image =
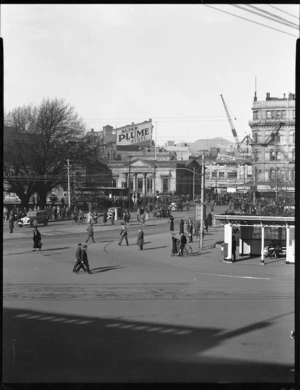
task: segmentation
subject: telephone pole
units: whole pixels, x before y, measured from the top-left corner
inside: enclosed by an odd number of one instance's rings
[[[69,159],[67,159],[67,163],[68,163],[67,167],[68,173],[68,206],[71,207],[71,201],[70,186],[70,170]]]
[[[200,214],[200,223],[199,242],[199,248],[202,249],[203,249],[203,238],[204,226],[203,222],[204,218],[204,208],[205,184],[205,150],[203,150],[202,153],[201,173],[201,195]]]

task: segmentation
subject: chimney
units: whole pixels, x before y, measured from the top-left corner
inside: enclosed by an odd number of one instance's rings
[[[283,99],[286,99],[286,94],[284,92],[283,96]]]
[[[266,93],[266,100],[270,100],[270,93]]]
[[[254,102],[258,101],[257,100],[257,97],[256,92],[255,90]]]

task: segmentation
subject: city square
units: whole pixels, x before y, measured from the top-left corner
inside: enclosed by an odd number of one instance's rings
[[[223,238],[223,227],[219,225],[210,228],[204,239],[203,251],[199,249],[199,239],[194,236],[193,254],[180,257],[171,255],[171,238],[168,219],[150,218],[144,227],[145,237],[144,252],[137,251],[136,239],[139,222],[133,217],[128,227],[129,246],[118,246],[120,222],[115,226],[95,225],[95,243],[90,243],[87,250],[92,276],[82,271],[77,274],[72,272],[77,243],[86,240],[86,224],[73,225],[72,221],[50,222],[48,226],[40,228],[43,242],[42,252],[32,253],[31,228],[15,229],[12,239],[4,225],[4,341],[3,355],[4,369],[4,382],[185,382],[258,382],[293,383],[294,343],[289,337],[294,325],[294,265],[286,264],[284,259],[266,259],[266,265],[261,267],[259,258],[238,258],[235,264],[224,263],[222,250],[214,245]],[[175,231],[178,230],[179,218],[187,213],[177,212],[175,216]],[[194,209],[188,213],[193,217]]]
[[[3,130],[3,297],[2,386],[82,386],[113,384],[220,384],[262,389],[295,390],[300,381],[299,308],[299,265],[297,261],[296,134],[299,129],[299,96],[300,8],[299,4],[199,4],[2,4],[1,9],[1,39],[4,104],[2,108]]]

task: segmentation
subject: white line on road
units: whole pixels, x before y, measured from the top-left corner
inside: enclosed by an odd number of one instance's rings
[[[247,276],[241,276],[229,275],[219,274],[203,273],[198,273],[197,271],[197,274],[213,276],[228,277],[236,278],[249,279],[266,280],[270,280],[270,278],[259,277]]]

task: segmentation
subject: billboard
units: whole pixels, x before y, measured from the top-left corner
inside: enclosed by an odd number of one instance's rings
[[[150,147],[152,143],[152,132],[153,128],[151,120],[140,123],[129,125],[116,129],[116,140],[117,150],[121,151],[122,150],[138,150],[142,146]]]

